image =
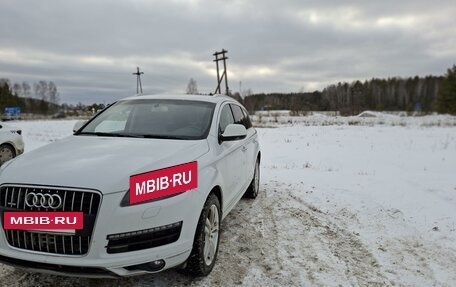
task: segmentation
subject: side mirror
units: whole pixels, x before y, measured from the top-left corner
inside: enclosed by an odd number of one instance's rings
[[[220,141],[231,141],[243,139],[247,136],[247,131],[245,127],[243,125],[239,124],[230,124],[226,126],[224,133],[219,136]]]
[[[85,120],[78,120],[75,124],[73,128],[73,132],[75,132],[79,130],[87,121]]]

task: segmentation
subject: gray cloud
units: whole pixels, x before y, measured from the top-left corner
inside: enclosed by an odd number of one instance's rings
[[[190,77],[196,78],[201,92],[211,92],[216,88],[212,52],[224,48],[229,50],[228,66],[231,89],[237,91],[241,80],[244,88],[250,88],[255,92],[283,92],[319,89],[330,83],[377,77],[441,74],[455,62],[456,56],[456,4],[453,0],[439,1],[335,1],[260,1],[183,0],[161,1],[140,0],[120,1],[57,1],[26,1],[4,0],[0,2],[0,77],[6,77],[15,82],[23,81],[52,80],[58,85],[63,102],[108,102],[133,94],[137,83],[131,74],[138,64],[145,72],[143,79],[144,89],[147,93],[183,92]]]

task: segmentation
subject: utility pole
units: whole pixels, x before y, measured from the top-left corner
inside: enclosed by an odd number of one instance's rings
[[[215,58],[214,62],[216,62],[217,76],[217,87],[215,91],[215,94],[219,93],[220,95],[221,91],[221,86],[220,88],[223,79],[225,79],[225,94],[228,95],[229,93],[228,81],[227,76],[226,61],[228,58],[225,54],[229,51],[222,49],[222,51],[214,53]],[[223,72],[220,76],[220,70],[219,61],[223,61]]]
[[[132,74],[137,76],[137,94],[142,94],[143,91],[142,90],[141,75],[145,73],[144,72],[140,72],[140,68],[138,67],[137,66],[137,70],[134,74],[133,72]]]

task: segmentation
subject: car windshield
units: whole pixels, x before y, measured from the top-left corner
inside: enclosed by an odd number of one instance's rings
[[[207,137],[210,127],[215,104],[207,102],[187,100],[147,99],[137,99],[133,100],[126,100],[115,103],[93,119],[82,129],[74,134],[79,135],[109,136],[114,137],[131,137],[172,139],[192,140],[203,139]]]

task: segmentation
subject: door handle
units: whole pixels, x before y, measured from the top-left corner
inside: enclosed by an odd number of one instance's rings
[[[248,151],[246,150],[248,149],[244,146],[240,149],[244,152]]]

